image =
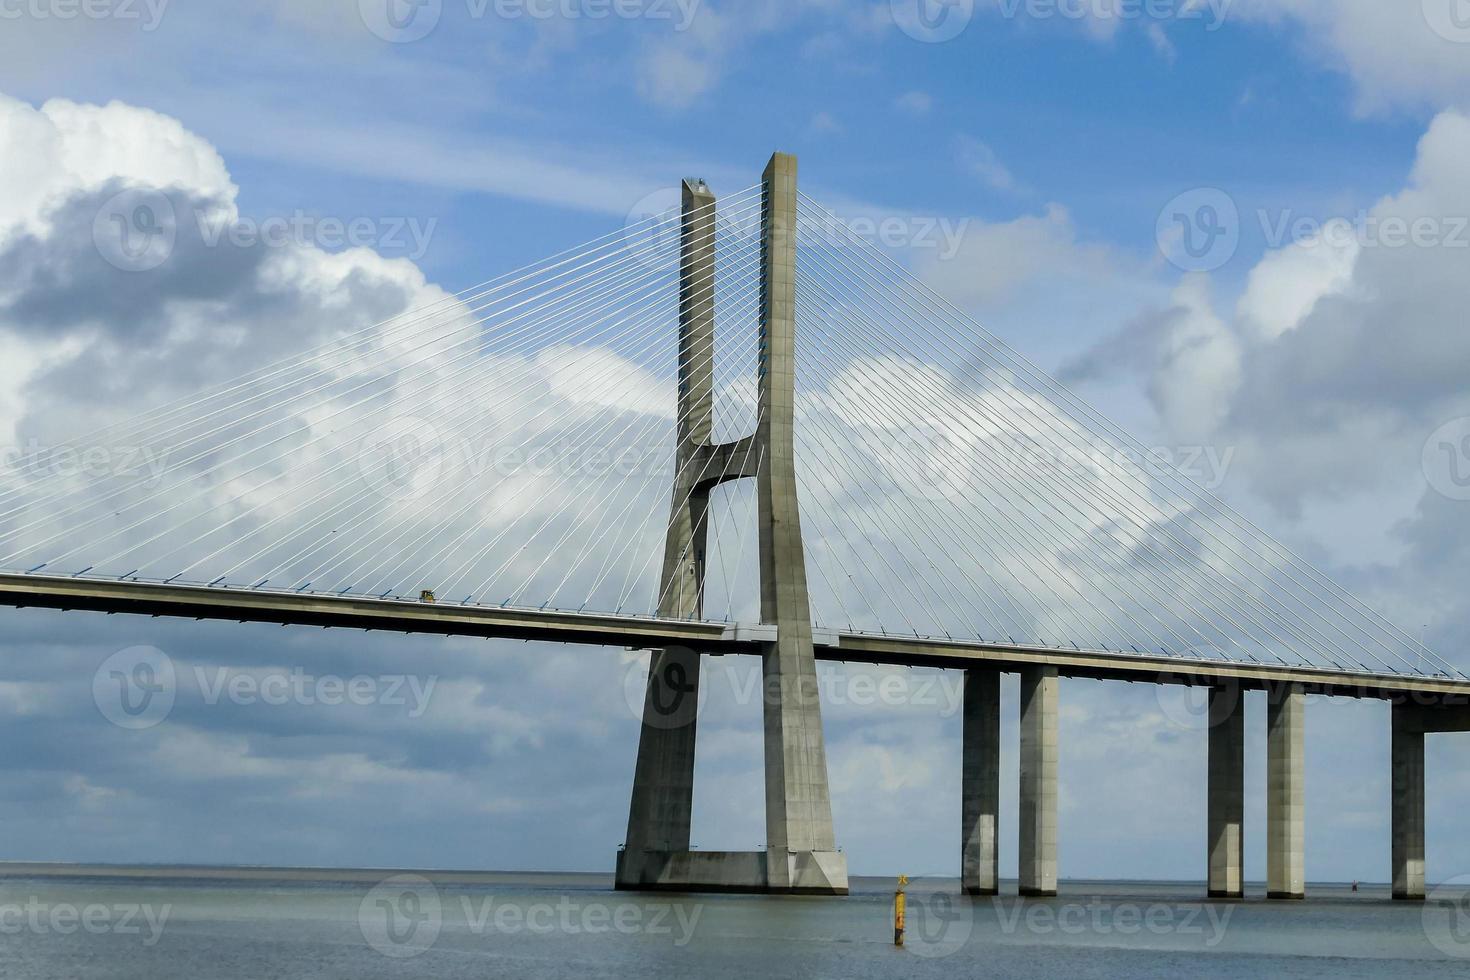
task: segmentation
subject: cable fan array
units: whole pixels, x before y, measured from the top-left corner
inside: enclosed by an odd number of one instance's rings
[[[700,281],[680,283],[681,215],[673,210],[465,291],[75,440],[79,445],[148,447],[156,470],[89,474],[14,468],[0,482],[0,568],[26,573],[388,598],[434,592],[439,602],[654,615],[675,470],[680,293],[715,299],[714,442],[733,441],[756,430],[762,192],[753,186],[716,204],[715,273]],[[1463,676],[1184,476],[1139,465],[1144,448],[803,195],[797,254],[797,470],[814,621],[827,629],[1381,673]],[[718,487],[711,500],[705,618],[750,622],[758,617],[755,486],[746,480]]]
[[[997,641],[1340,670],[1461,676],[1459,671],[1379,616],[1206,491],[1171,470],[1144,466],[1147,450],[923,284],[883,252],[803,194],[799,202],[800,246],[797,257],[798,472],[815,607],[857,630]]]
[[[649,614],[655,608],[673,468],[679,309],[680,215],[660,214],[565,253],[190,397],[73,441],[77,446],[142,446],[164,465],[154,472],[89,476],[13,470],[0,490],[0,567],[25,572],[298,592],[410,598],[431,589],[441,601]],[[748,431],[747,400],[726,390],[737,375],[753,373],[758,333],[759,189],[754,187],[719,202],[715,275],[687,288],[712,294],[719,310],[715,432]],[[730,616],[741,542],[754,519],[753,487],[724,488],[714,502],[709,612]]]

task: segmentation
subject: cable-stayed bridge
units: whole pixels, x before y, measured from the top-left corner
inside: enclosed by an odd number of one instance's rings
[[[797,190],[795,159],[776,154],[759,184],[720,199],[701,181],[685,181],[680,207],[380,324],[344,325],[329,341],[184,398],[158,401],[71,444],[135,450],[146,466],[19,469],[0,490],[0,602],[21,606],[623,646],[653,650],[626,843],[618,858],[619,887],[846,892],[846,862],[833,836],[815,659],[965,669],[963,883],[975,895],[997,889],[1000,674],[1021,674],[1020,877],[1023,894],[1055,893],[1058,678],[1068,676],[1206,686],[1209,700],[1208,867],[1212,895],[1241,896],[1245,691],[1268,697],[1268,893],[1297,898],[1304,892],[1303,729],[1305,692],[1392,700],[1394,895],[1424,897],[1424,734],[1470,729],[1470,680],[1179,472],[1151,464],[1142,446]],[[699,667],[708,654],[761,655],[765,674],[767,849],[752,854],[690,850]]]

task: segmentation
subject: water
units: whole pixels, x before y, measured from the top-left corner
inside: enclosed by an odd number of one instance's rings
[[[1305,903],[1201,903],[1197,885],[1112,882],[1066,884],[1056,900],[962,899],[953,880],[920,880],[909,886],[908,942],[902,950],[892,947],[892,879],[856,879],[848,899],[615,894],[608,876],[507,874],[420,877],[299,872],[219,873],[213,880],[158,869],[121,879],[111,870],[13,869],[0,883],[0,976],[25,980],[91,978],[210,980],[214,978],[577,978],[779,978],[1038,977],[1375,977],[1470,976],[1470,899],[1464,888],[1436,894],[1427,905],[1392,903],[1383,887],[1316,886]]]

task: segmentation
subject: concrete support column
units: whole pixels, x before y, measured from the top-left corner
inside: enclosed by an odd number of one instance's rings
[[[1300,684],[1284,684],[1268,688],[1267,869],[1268,899],[1299,899],[1304,897],[1304,712],[1305,698]]]
[[[1214,686],[1209,691],[1208,714],[1207,863],[1208,869],[1208,894],[1209,898],[1236,899],[1243,897],[1242,865],[1244,801],[1244,696],[1238,685]]]
[[[650,670],[627,842],[618,859],[616,887],[679,890],[760,891],[847,894],[847,862],[835,845],[795,472],[795,339],[797,204],[796,158],[776,153],[763,175],[758,374],[759,417],[753,437],[723,446],[710,446],[714,313],[711,279],[715,263],[713,197],[702,183],[685,182],[680,299],[680,344],[678,470],[666,546],[659,614],[667,618],[698,618],[702,605],[709,487],[731,479],[756,478],[762,622],[776,627],[774,640],[763,651],[767,849],[761,853],[689,852],[699,653],[677,648],[655,652]]]
[[[760,451],[757,485],[762,622],[777,625],[777,641],[766,648],[763,658],[767,844],[769,885],[773,891],[847,892],[848,884],[845,857],[836,851],[817,681],[795,470],[795,337],[797,210],[797,165],[795,157],[775,153],[763,175],[760,326],[758,353],[759,417],[756,438]]]
[[[1051,896],[1057,893],[1058,675],[1056,667],[1026,667],[1021,673],[1019,815],[1019,891],[1024,896]]]
[[[1419,901],[1426,897],[1425,870],[1425,779],[1424,730],[1421,714],[1415,706],[1395,703],[1392,709],[1391,757],[1392,775],[1392,811],[1391,822],[1393,875],[1392,880],[1393,899]]]
[[[676,446],[676,472],[684,476],[674,482],[662,571],[659,615],[672,618],[698,618],[702,611],[709,491],[695,487],[688,463],[709,441],[711,435],[714,319],[713,276],[715,269],[715,198],[706,185],[684,182],[682,203],[678,413],[681,419]],[[616,883],[620,887],[638,887],[658,880],[670,855],[689,851],[693,798],[700,654],[686,648],[655,650],[651,659],[624,853],[619,856]]]
[[[1000,779],[1000,674],[997,670],[974,668],[965,671],[963,711],[962,757],[962,886],[969,895],[993,895],[998,893],[998,854],[997,841]]]

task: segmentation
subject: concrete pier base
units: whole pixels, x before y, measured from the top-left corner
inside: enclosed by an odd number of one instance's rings
[[[1267,831],[1267,894],[1270,899],[1301,899],[1305,897],[1304,880],[1304,712],[1305,698],[1300,684],[1285,684],[1268,688]]]
[[[618,853],[616,880],[618,890],[664,891],[681,892],[846,895],[848,891],[845,856],[837,852],[808,852],[783,855],[784,860],[774,858],[770,852],[636,851],[624,849]],[[772,880],[771,867],[777,860],[777,881]]]
[[[1058,685],[1058,669],[1050,666],[1028,667],[1021,672],[1019,814],[1019,893],[1024,896],[1053,896],[1057,894]]]
[[[1395,704],[1392,709],[1391,762],[1392,895],[1395,900],[1422,901],[1426,896],[1425,869],[1425,744],[1424,723],[1419,710],[1411,705]]]
[[[1243,897],[1242,865],[1244,804],[1244,695],[1237,685],[1211,687],[1208,696],[1208,750],[1207,837],[1208,897],[1215,899],[1238,899]]]
[[[999,887],[997,842],[1000,778],[1000,675],[998,671],[977,668],[965,671],[963,712],[962,765],[962,887],[969,895],[996,895]]]

